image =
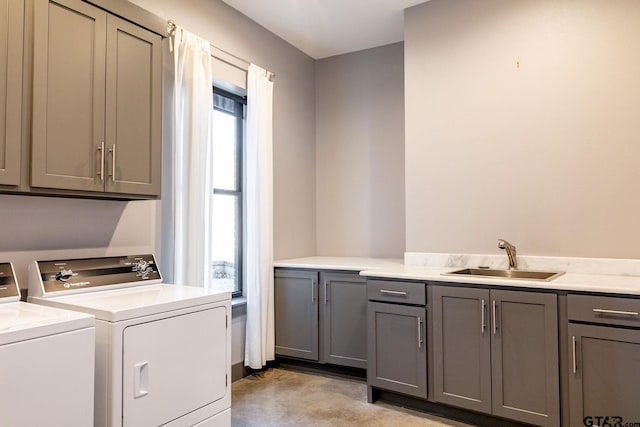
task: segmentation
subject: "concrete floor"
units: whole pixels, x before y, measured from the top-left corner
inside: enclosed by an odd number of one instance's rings
[[[282,368],[275,368],[244,378],[232,384],[232,427],[274,426],[285,427],[361,426],[374,427],[399,426],[404,427],[431,426],[435,427],[450,426],[462,427],[467,425],[380,402],[369,404],[366,400],[366,385],[364,381]]]

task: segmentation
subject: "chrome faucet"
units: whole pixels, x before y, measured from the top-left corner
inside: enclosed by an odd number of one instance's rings
[[[516,247],[507,241],[503,239],[498,239],[498,248],[506,250],[507,255],[509,263],[509,270],[517,269],[517,264]]]

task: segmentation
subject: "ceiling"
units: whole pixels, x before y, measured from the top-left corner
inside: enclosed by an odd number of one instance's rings
[[[221,0],[315,59],[318,59],[398,42],[403,40],[403,32],[404,8],[425,2],[427,0],[267,0]]]

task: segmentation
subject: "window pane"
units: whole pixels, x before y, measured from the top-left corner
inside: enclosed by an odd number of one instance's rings
[[[240,246],[238,227],[240,219],[239,210],[239,195],[213,194],[212,199],[212,255],[211,265],[212,269],[212,288],[234,292],[240,289],[238,285],[241,272],[241,267],[239,250]]]
[[[235,115],[240,115],[241,111],[241,104],[228,97],[218,93],[214,93],[214,108],[223,110]]]
[[[229,190],[238,190],[238,185],[237,181],[238,177],[236,166],[238,149],[236,142],[237,121],[236,117],[217,110],[214,113],[213,162],[214,188]]]

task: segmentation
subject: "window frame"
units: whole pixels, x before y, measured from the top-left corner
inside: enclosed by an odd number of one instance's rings
[[[216,107],[214,98],[214,111],[218,111],[233,116],[237,119],[236,124],[236,190],[220,189],[213,186],[211,196],[222,195],[236,196],[236,208],[239,216],[236,220],[236,235],[238,236],[235,256],[237,264],[236,269],[236,277],[238,286],[238,290],[232,292],[232,299],[244,296],[244,249],[245,245],[244,226],[244,220],[245,216],[244,209],[244,174],[245,165],[244,150],[244,142],[246,106],[247,101],[246,97],[237,95],[213,85],[212,96],[219,95],[232,100],[236,104],[235,113],[230,112],[224,109]]]

